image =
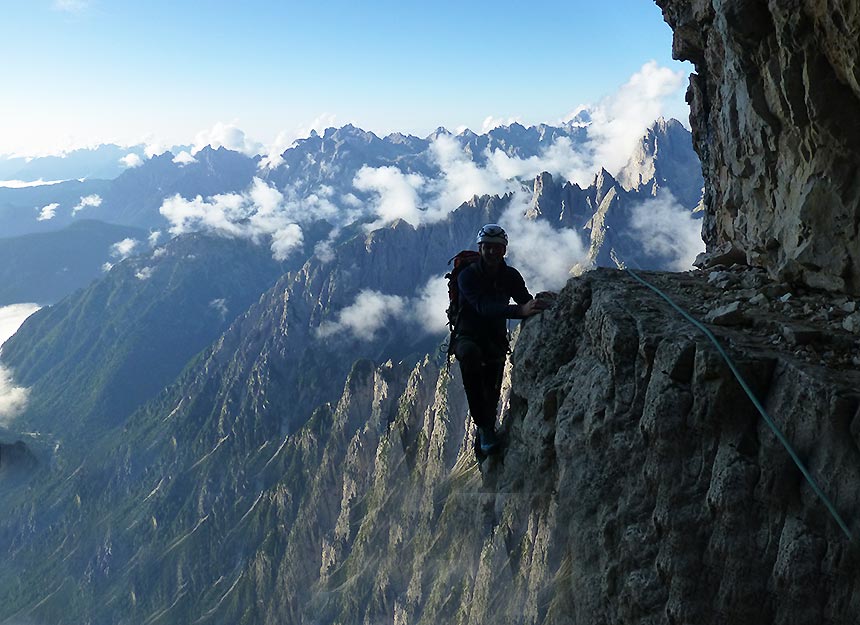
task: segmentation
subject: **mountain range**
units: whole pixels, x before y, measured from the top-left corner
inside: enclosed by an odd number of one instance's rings
[[[217,170],[216,163],[244,160],[210,149],[210,166],[185,173],[222,191],[163,196],[136,166],[125,183],[152,196],[79,200],[79,211],[114,211],[148,232],[146,242],[90,284],[33,314],[3,346],[0,387],[18,386],[0,411],[0,624],[373,624],[512,623],[531,625],[724,623],[788,625],[853,624],[860,610],[856,538],[860,531],[860,309],[857,252],[857,133],[850,112],[856,100],[857,1],[844,0],[791,12],[772,3],[708,3],[706,11],[681,0],[657,0],[675,34],[674,54],[696,64],[688,92],[694,137],[706,180],[683,154],[691,138],[677,122],[657,122],[625,159],[581,170],[590,145],[588,120],[563,129],[510,127],[486,136],[378,137],[351,127],[327,131],[243,172]],[[508,255],[531,289],[559,288],[551,308],[510,328],[512,345],[497,416],[505,453],[485,460],[477,454],[457,364],[444,360],[445,262],[487,221],[503,222],[511,237]],[[62,214],[57,202],[18,210],[19,223],[51,221]],[[702,233],[708,247],[690,271]]]
[[[283,218],[294,223],[302,242],[290,253],[292,266],[298,266],[320,243],[327,249],[357,227],[375,221],[388,193],[417,175],[419,183],[449,177],[440,196],[416,197],[417,201],[439,206],[436,210],[450,211],[470,197],[455,198],[465,183],[481,195],[494,189],[499,197],[519,188],[546,196],[536,200],[543,211],[547,202],[557,202],[559,211],[568,213],[561,223],[581,229],[598,210],[600,202],[612,191],[610,201],[632,206],[644,198],[670,192],[681,208],[694,209],[701,197],[701,180],[689,133],[679,122],[660,120],[651,127],[618,174],[618,184],[607,171],[592,179],[589,189],[570,183],[553,198],[544,175],[538,183],[527,170],[550,160],[538,158],[558,144],[584,150],[588,140],[586,123],[581,118],[563,127],[540,126],[527,128],[516,124],[478,135],[467,131],[455,136],[442,129],[425,139],[401,135],[378,136],[349,125],[300,140],[282,154],[278,163],[267,163],[224,148],[204,148],[195,154],[193,162],[179,161],[169,152],[150,158],[111,180],[88,180],[13,189],[0,187],[0,253],[5,245],[17,250],[29,244],[13,241],[18,235],[53,232],[55,240],[80,238],[94,227],[67,230],[71,225],[84,219],[144,230],[147,237],[193,229],[165,210],[168,205],[191,211],[230,201],[247,201],[246,214],[256,210],[252,196],[255,188],[280,194],[280,205],[287,206]],[[99,250],[100,265],[116,261],[109,247],[94,234],[89,254],[76,265],[74,259],[46,256],[40,262],[52,264],[51,271],[67,273],[66,288],[48,296],[36,289],[22,289],[18,297],[48,304],[84,285],[93,277],[93,255]],[[529,163],[509,181],[483,182],[492,171],[487,159],[508,159],[509,163]],[[628,224],[630,216],[619,214],[610,235],[622,224]],[[372,180],[363,186],[358,183],[362,176]],[[76,245],[71,242],[58,244],[60,248]],[[606,262],[608,248],[599,262]],[[404,201],[392,195],[392,203]],[[564,182],[557,172],[554,181]],[[134,240],[144,241],[141,232]],[[199,227],[218,228],[219,224]]]
[[[2,357],[16,384],[29,389],[27,408],[0,430],[0,531],[6,564],[0,574],[0,623],[30,622],[335,622],[396,612],[400,593],[422,593],[409,579],[434,578],[431,594],[417,599],[427,615],[456,615],[457,540],[439,542],[431,534],[436,519],[474,513],[460,495],[484,488],[471,451],[471,435],[461,386],[452,382],[438,349],[444,334],[446,260],[473,243],[474,232],[484,222],[510,222],[512,259],[537,289],[599,264],[663,267],[676,261],[677,250],[654,247],[646,225],[671,194],[692,204],[679,210],[688,217],[700,199],[688,190],[698,184],[674,176],[690,172],[678,150],[685,130],[676,121],[655,124],[620,176],[630,188],[602,169],[585,188],[546,172],[518,181],[515,190],[474,196],[439,218],[412,223],[400,218],[371,229],[375,214],[359,213],[352,222],[313,215],[301,222],[302,241],[292,254],[276,260],[268,229],[258,236],[228,236],[253,222],[254,214],[203,232],[181,234],[162,243],[148,231],[167,227],[159,209],[170,196],[242,194],[256,176],[263,186],[303,198],[331,186],[329,197],[361,196],[353,182],[363,168],[392,168],[432,180],[444,175],[444,167],[428,153],[434,142],[399,136],[380,138],[350,126],[310,137],[282,155],[283,163],[262,172],[254,160],[223,149],[198,152],[198,163],[179,166],[169,154],[153,158],[107,183],[100,204],[86,207],[87,217],[114,217],[126,227],[146,228],[135,252],[90,284],[33,314],[3,347]],[[489,144],[513,158],[530,158],[557,139],[553,129],[512,126],[483,137],[460,135],[459,149],[487,157]],[[411,555],[418,577],[395,570],[403,548]],[[78,226],[27,237],[68,236]],[[383,539],[393,545],[378,555],[373,547]],[[569,140],[583,130],[571,127],[563,135]],[[478,532],[489,519],[471,521]],[[407,545],[396,534],[411,535]]]

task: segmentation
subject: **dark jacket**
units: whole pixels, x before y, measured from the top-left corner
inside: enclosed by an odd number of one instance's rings
[[[520,319],[519,306],[533,299],[526,287],[523,279],[518,271],[503,262],[495,276],[491,276],[486,272],[483,259],[464,269],[458,277],[459,301],[460,308],[455,332],[455,336],[466,336],[479,340],[488,340],[496,343],[507,340],[506,319]],[[509,304],[512,297],[517,304]]]

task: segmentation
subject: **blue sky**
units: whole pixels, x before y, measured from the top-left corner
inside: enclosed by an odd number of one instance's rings
[[[397,131],[424,136],[438,126],[481,130],[487,120],[555,123],[581,104],[592,104],[611,96],[649,61],[685,77],[667,100],[666,113],[687,119],[682,96],[691,66],[671,60],[671,31],[651,0],[492,2],[303,2],[223,1],[1,0],[0,54],[4,60],[4,92],[0,102],[0,153],[30,154],[108,141],[130,144],[145,140],[170,145],[204,140],[213,129],[236,126],[259,144],[286,143],[314,128],[352,123],[380,134]]]

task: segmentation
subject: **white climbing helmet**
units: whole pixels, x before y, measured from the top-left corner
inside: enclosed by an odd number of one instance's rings
[[[504,229],[497,224],[485,224],[479,231],[476,240],[477,244],[486,243],[495,243],[507,246],[508,244],[508,237]]]

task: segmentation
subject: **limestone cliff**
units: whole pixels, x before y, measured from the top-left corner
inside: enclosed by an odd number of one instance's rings
[[[712,344],[663,300],[624,272],[598,269],[570,282],[553,309],[525,323],[516,345],[501,420],[509,443],[504,457],[477,465],[456,365],[451,376],[428,359],[418,365],[405,383],[393,383],[391,366],[356,368],[335,411],[331,438],[307,486],[289,492],[306,492],[280,552],[262,548],[234,591],[245,599],[273,587],[276,594],[259,608],[241,601],[210,619],[214,622],[377,623],[414,624],[429,623],[682,623],[785,624],[854,623],[860,606],[857,553],[762,419]],[[760,271],[735,269],[706,273],[645,275],[685,309],[714,319],[713,329],[770,415],[778,423],[855,535],[860,531],[860,497],[854,487],[860,477],[860,376],[853,361],[859,342],[843,327],[851,315],[848,304],[801,323],[805,310],[823,303],[818,295],[773,287]],[[290,507],[270,496],[257,512],[263,527],[288,516]],[[729,305],[739,311],[732,317],[713,314]]]
[[[674,31],[674,57],[695,63],[688,94],[695,145],[704,166],[706,214],[703,232],[709,250],[732,242],[752,263],[767,268],[772,275],[831,290],[860,291],[860,64],[860,9],[856,0],[792,0],[779,2],[756,0],[656,0]]]

